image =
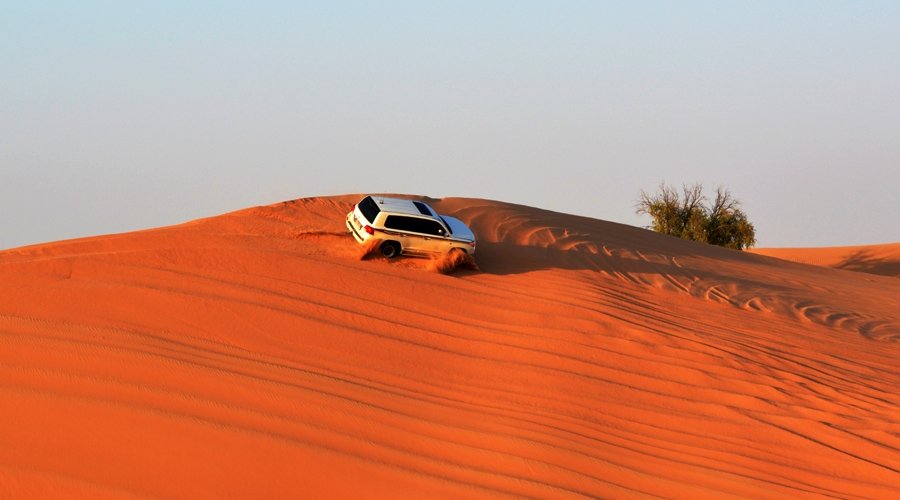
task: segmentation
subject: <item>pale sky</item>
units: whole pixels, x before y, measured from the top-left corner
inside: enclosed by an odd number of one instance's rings
[[[900,1],[497,1],[273,2],[0,0],[0,248],[173,224],[248,207],[302,197],[362,192],[382,192],[490,198],[640,226],[650,220],[633,212],[640,189],[653,190],[661,181],[726,186],[742,201],[762,247],[855,245],[900,241]]]

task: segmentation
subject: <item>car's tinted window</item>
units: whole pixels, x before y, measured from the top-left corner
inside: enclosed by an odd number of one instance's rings
[[[362,213],[370,223],[374,222],[377,215],[381,211],[376,202],[369,196],[368,196],[358,203],[359,208]]]
[[[439,236],[443,235],[444,231],[441,225],[436,221],[424,219],[394,215],[390,215],[385,219],[385,228],[401,231],[406,231]]]
[[[385,220],[384,226],[389,229],[392,229],[402,231],[412,231],[412,222],[414,219],[408,217],[392,215],[389,215]]]
[[[442,227],[438,222],[430,220],[419,219],[420,232],[432,235],[441,236],[445,233]]]
[[[413,202],[413,203],[421,214],[424,215],[428,216],[432,216],[432,214],[428,207],[423,203],[416,201]]]
[[[444,224],[451,235],[453,234],[452,228],[445,218],[442,216],[441,215],[441,219],[444,223]]]

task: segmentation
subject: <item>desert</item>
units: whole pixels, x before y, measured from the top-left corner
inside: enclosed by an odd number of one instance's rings
[[[889,244],[810,248],[760,248],[751,250],[755,253],[774,257],[795,262],[886,276],[900,277],[900,243]]]
[[[497,201],[472,198],[420,198],[469,225],[478,236],[477,267],[451,268],[429,259],[367,257],[345,231],[342,221],[360,194],[295,199],[155,229],[53,242],[0,251],[0,492],[11,498],[281,498],[678,497],[683,498],[780,497],[896,498],[900,492],[900,288],[896,270],[897,244],[830,252],[738,252],[664,236],[632,226]],[[838,265],[861,251],[872,274]]]

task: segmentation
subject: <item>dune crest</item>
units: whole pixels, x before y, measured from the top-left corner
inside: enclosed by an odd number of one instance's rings
[[[884,498],[900,496],[900,282],[895,277],[846,272],[696,244],[623,225],[494,201],[458,198],[431,200],[437,210],[464,220],[479,235],[477,266],[440,274],[443,264],[425,259],[361,258],[364,250],[343,231],[343,218],[359,195],[294,200],[152,230],[50,243],[0,252],[0,394],[0,488],[13,497],[70,496],[105,498],[144,496],[187,498],[239,497],[410,496],[767,497],[824,496]]]
[[[900,277],[900,243],[876,245],[817,248],[767,248],[751,250],[755,253],[801,263],[872,274],[887,276]]]

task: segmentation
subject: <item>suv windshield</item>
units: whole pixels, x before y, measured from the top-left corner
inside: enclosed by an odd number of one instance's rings
[[[377,204],[371,197],[372,196],[368,196],[358,203],[358,207],[362,213],[370,223],[374,222],[377,215],[381,211]]]
[[[440,216],[441,219],[449,232],[450,235],[454,234],[453,233],[451,225],[446,221],[443,216]]]

